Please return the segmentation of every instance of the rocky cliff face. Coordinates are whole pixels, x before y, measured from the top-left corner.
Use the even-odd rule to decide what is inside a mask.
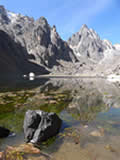
[[[113,51],[117,50],[117,47],[112,45],[112,43],[110,41],[106,40],[101,40],[99,36],[93,29],[89,29],[86,25],[83,25],[80,30],[80,31],[74,34],[73,35],[73,36],[69,38],[68,43],[72,49],[73,49],[75,54],[78,56],[76,57],[81,57],[81,56],[86,58],[90,60],[93,60],[97,62],[101,61],[104,57],[105,55],[103,54],[107,51],[108,53],[111,49]]]
[[[81,55],[89,59],[92,59],[96,61],[96,60],[99,61],[103,58],[103,52],[105,51],[106,47],[105,43],[103,42],[94,30],[90,29],[85,25],[83,25],[80,30],[80,31],[74,34],[73,35],[70,39],[69,37],[68,43],[74,51],[77,56],[81,56]]]
[[[91,74],[94,73],[95,75],[108,74],[114,73],[118,74],[120,73],[119,69],[120,63],[119,64],[120,54],[120,46],[119,44],[113,45],[112,44],[110,41],[106,40],[101,40],[97,33],[92,29],[90,29],[85,25],[83,25],[80,30],[80,31],[74,34],[73,35],[73,36],[69,38],[68,43],[69,45],[73,50],[75,54],[79,60],[79,62],[83,61],[82,62],[79,66],[80,66],[78,71],[77,69],[77,75],[82,67],[82,72],[83,71]],[[87,68],[82,66],[86,65],[84,65],[82,64],[86,64]]]
[[[56,30],[55,25],[51,28],[46,19],[43,17],[35,21],[34,19],[27,16],[24,16],[20,14],[16,14],[8,11],[2,6],[0,6],[0,19],[1,23],[0,28],[9,34],[11,38],[15,40],[15,42],[20,43],[22,47],[23,47],[27,50],[28,54],[29,55],[26,55],[28,59],[36,64],[40,65],[41,64],[49,68],[51,68],[55,65],[59,65],[59,60],[61,60],[73,62],[77,61],[77,59],[72,50],[68,45],[68,44],[61,39]]]
[[[48,74],[49,72],[43,67],[39,65],[37,65],[33,63],[28,61],[27,56],[28,54],[26,50],[18,43],[14,42],[12,38],[6,33],[4,31],[0,30],[0,75],[4,77],[5,76],[9,77],[14,75],[18,76],[16,75],[28,74],[30,72],[35,72],[37,74]]]

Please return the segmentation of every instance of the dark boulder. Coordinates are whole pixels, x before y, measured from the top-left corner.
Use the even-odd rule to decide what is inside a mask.
[[[11,131],[3,127],[0,127],[0,138],[4,138],[8,136],[9,136],[10,132]]]
[[[41,142],[46,140],[51,137],[56,135],[59,131],[62,123],[62,120],[54,113],[49,113],[39,110],[34,111],[30,110],[29,109],[26,113],[24,121],[24,127],[23,125],[24,130],[25,142],[37,143],[38,145]]]

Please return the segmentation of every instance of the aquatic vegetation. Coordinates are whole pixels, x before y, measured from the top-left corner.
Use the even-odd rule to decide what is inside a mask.
[[[23,122],[25,113],[28,109],[35,110],[42,110],[48,112],[54,112],[58,114],[63,121],[62,129],[60,131],[59,135],[51,138],[37,146],[38,148],[33,147],[33,151],[31,146],[25,146],[26,144],[19,145],[18,147],[13,147],[14,152],[11,150],[9,150],[9,157],[14,155],[14,160],[17,155],[19,159],[15,159],[18,160],[29,159],[31,155],[30,154],[34,152],[40,152],[37,157],[36,155],[33,159],[37,160],[43,154],[41,154],[43,150],[53,154],[58,151],[62,145],[69,143],[73,145],[74,152],[78,148],[77,153],[79,152],[79,147],[84,150],[90,145],[90,146],[94,145],[98,146],[102,144],[102,149],[106,152],[116,154],[116,146],[111,143],[111,136],[119,135],[120,127],[120,120],[119,116],[120,112],[120,109],[115,109],[110,112],[110,108],[107,104],[108,100],[115,100],[118,102],[115,104],[119,105],[119,96],[114,99],[114,97],[108,95],[109,91],[103,93],[99,92],[94,88],[90,89],[85,86],[78,88],[69,88],[65,89],[63,85],[62,88],[54,87],[53,87],[51,83],[48,87],[47,84],[45,87],[37,88],[30,90],[23,90],[0,93],[0,125],[10,129],[11,130],[21,136],[23,141],[21,134],[23,130]],[[49,155],[46,154],[47,155],[40,158],[43,159],[50,159]],[[4,144],[4,140],[0,140],[0,144]],[[12,142],[12,139],[7,138]],[[93,156],[97,158],[97,155]],[[12,143],[9,144],[12,145]]]
[[[2,95],[0,97],[0,103],[3,103],[1,104],[0,105],[0,125],[4,126],[15,132],[21,132],[22,130],[23,122],[25,113],[28,109],[32,109],[37,110],[35,109],[40,109],[47,112],[54,112],[57,114],[58,114],[67,107],[71,100],[70,95],[71,94],[59,93],[49,93],[49,96],[42,93],[36,94],[34,93],[37,91],[31,90],[27,90],[25,91],[10,92],[2,93]],[[40,97],[42,97],[42,101],[41,99]]]
[[[49,138],[48,140],[41,143],[41,145],[37,146],[38,148],[43,149],[49,146],[55,142],[56,138],[56,136]]]
[[[109,95],[109,93],[105,92],[104,91],[104,95]]]
[[[48,94],[47,92],[47,97],[48,95],[53,97],[52,98],[51,100],[48,98],[45,103],[40,105],[39,108],[44,111],[47,112],[56,112],[54,113],[58,114],[68,106],[68,105],[71,101],[70,92],[69,94],[61,93],[57,93],[57,96],[56,93],[50,93]],[[55,103],[50,103],[53,102]],[[52,101],[53,100],[55,101]]]
[[[24,92],[18,92],[10,93],[12,92],[7,92],[1,95],[0,96],[0,125],[4,126],[15,132],[21,131],[22,127],[23,119],[24,119],[24,115],[25,111],[23,110],[22,109],[24,105],[28,98],[28,97],[32,97],[34,94],[30,92],[30,93],[26,91]]]
[[[105,149],[110,151],[111,152],[116,152],[116,150],[112,147],[113,146],[109,144],[104,147]]]

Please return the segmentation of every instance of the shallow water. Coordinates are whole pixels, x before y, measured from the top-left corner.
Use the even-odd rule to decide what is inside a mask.
[[[119,160],[120,154],[119,150],[120,146],[120,88],[117,86],[103,79],[64,79],[51,79],[50,80],[44,79],[38,79],[31,82],[27,80],[17,82],[12,88],[8,85],[1,86],[0,101],[0,125],[6,127],[10,129],[17,134],[15,137],[9,137],[5,139],[0,139],[0,150],[4,149],[8,145],[14,145],[16,146],[24,142],[23,130],[22,125],[23,127],[24,113],[29,109],[41,109],[45,111],[51,112],[56,112],[60,116],[63,121],[63,124],[59,135],[51,139],[47,142],[41,145],[40,148],[45,151],[51,154],[55,159],[60,160],[98,160]]]

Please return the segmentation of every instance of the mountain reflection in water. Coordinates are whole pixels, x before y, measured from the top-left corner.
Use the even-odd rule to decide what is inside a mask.
[[[5,84],[1,86],[0,101],[0,125],[8,128],[17,133],[17,136],[12,138],[7,138],[3,140],[0,140],[0,149],[2,149],[7,145],[16,145],[23,143],[23,131],[22,129],[24,117],[26,110],[31,109],[41,109],[45,111],[51,112],[55,112],[61,117],[63,121],[63,125],[61,130],[61,134],[48,144],[41,146],[43,149],[52,154],[57,159],[66,159],[72,159],[76,154],[76,160],[80,158],[80,152],[82,154],[81,159],[84,158],[89,159],[88,157],[95,159],[96,155],[103,160],[111,159],[114,160],[116,156],[120,155],[118,149],[120,145],[118,142],[120,138],[120,88],[114,84],[112,84],[103,79],[64,79],[57,79],[37,79],[31,82],[28,80],[19,81],[11,88],[6,86]],[[112,153],[109,145],[114,148],[115,153]],[[65,150],[64,157],[62,157],[63,149]],[[92,149],[96,151],[91,153]],[[72,155],[67,152],[71,151]],[[75,145],[78,144],[76,149]],[[103,152],[102,156],[100,152]],[[66,148],[67,144],[69,146]],[[79,153],[76,153],[77,150]]]

